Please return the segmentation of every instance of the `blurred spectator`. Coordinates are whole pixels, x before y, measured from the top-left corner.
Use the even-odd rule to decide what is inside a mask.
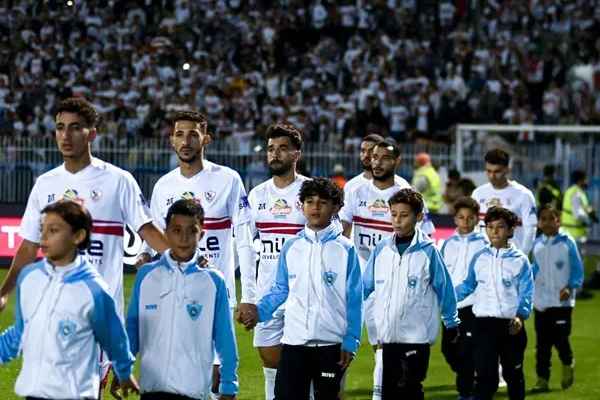
[[[430,212],[437,213],[441,210],[443,204],[441,182],[439,175],[431,163],[430,155],[422,152],[417,154],[415,157],[415,169],[412,181],[412,186],[423,195],[423,199]]]
[[[459,185],[460,180],[461,176],[459,171],[455,169],[451,169],[448,173],[448,177],[443,195],[443,200],[447,207],[447,212],[450,214],[454,214],[454,210],[453,205],[456,200],[464,195]]]
[[[344,171],[344,166],[341,164],[335,164],[331,178],[332,181],[341,189],[343,189],[345,185],[347,180],[346,179]]]
[[[545,165],[543,169],[543,178],[539,183],[536,192],[536,202],[539,209],[544,205],[549,204],[553,206],[556,210],[561,210],[562,206],[562,196],[560,187],[555,179],[555,165]]]

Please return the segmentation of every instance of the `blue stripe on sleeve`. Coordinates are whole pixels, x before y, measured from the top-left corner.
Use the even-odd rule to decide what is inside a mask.
[[[520,272],[517,278],[518,280],[518,293],[519,303],[517,311],[517,316],[527,320],[531,312],[533,299],[534,283],[532,269],[528,260],[525,258]]]
[[[225,282],[223,278],[217,271],[207,270],[216,287],[216,293],[212,335],[216,351],[221,361],[220,372],[221,376],[220,381],[219,392],[224,395],[235,395],[238,391],[238,378],[237,374],[238,364],[238,354],[233,323],[229,303],[228,293]]]
[[[577,288],[581,288],[583,284],[584,273],[584,269],[580,254],[577,248],[576,244],[572,238],[568,237],[567,241],[568,253],[570,268],[570,272],[568,284],[568,287],[572,289]]]
[[[468,272],[467,276],[464,281],[455,288],[456,300],[458,302],[462,301],[468,296],[476,290],[477,284],[475,269],[476,263],[479,257],[487,251],[487,248],[482,249],[474,255],[470,263],[468,268]]]
[[[431,284],[437,296],[440,307],[442,319],[446,328],[452,328],[456,326],[460,323],[457,310],[457,303],[453,285],[445,264],[441,255],[435,247],[431,246],[429,257],[430,263],[429,267]]]
[[[360,344],[360,340],[362,324],[362,301],[363,293],[360,263],[354,247],[350,247],[348,251],[346,286],[346,301],[347,329],[342,344],[342,349],[355,354]]]
[[[383,248],[385,246],[389,243],[389,238],[380,242],[371,253],[368,260],[365,270],[362,277],[363,285],[363,298],[367,299],[375,289],[374,272],[375,263],[376,259]]]
[[[130,377],[135,359],[131,353],[128,337],[122,322],[118,315],[114,301],[110,295],[104,290],[96,280],[90,279],[84,281],[91,292],[94,302],[94,308],[91,323],[95,337],[103,350],[107,353],[110,360],[112,361],[115,372],[120,382]]]
[[[160,261],[144,265],[137,273],[132,295],[127,313],[126,324],[126,329],[129,339],[132,354],[136,355],[139,351],[140,342],[139,337],[139,304],[141,285],[143,281],[149,273],[160,266]]]

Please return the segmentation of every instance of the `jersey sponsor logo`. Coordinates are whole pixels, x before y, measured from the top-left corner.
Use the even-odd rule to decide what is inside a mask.
[[[302,205],[302,201],[301,203],[300,199],[297,199],[295,205],[295,206],[298,211],[302,211],[303,210]]]
[[[186,200],[190,200],[196,203],[197,204],[201,205],[201,203],[200,199],[195,196],[194,192],[189,191],[185,191],[187,192],[182,193],[180,197],[181,199]],[[171,204],[167,204],[167,205],[171,205],[173,200],[171,197]]]
[[[377,199],[372,203],[368,206],[368,210],[370,211],[373,216],[384,216],[389,212],[389,208],[385,200],[381,199]]]
[[[220,245],[219,240],[217,236],[207,236],[206,241],[204,247],[200,246],[199,247],[200,250],[204,252],[216,252],[220,251]],[[206,256],[210,259],[219,258],[219,254],[215,254],[207,254]]]
[[[259,212],[261,210],[266,210],[266,203],[259,203],[258,208]]]
[[[336,272],[330,271],[325,271],[322,276],[323,278],[324,283],[329,286],[333,286],[336,280],[338,275]]]
[[[207,202],[211,202],[215,199],[216,195],[216,192],[212,191],[206,191],[208,192],[204,192],[204,197]]]
[[[145,309],[148,310],[156,310],[158,309],[158,305],[156,304],[147,304],[146,306],[145,304]]]
[[[103,265],[103,261],[102,259],[104,254],[103,249],[104,251],[104,246],[102,241],[98,240],[91,240],[88,248],[83,250],[79,250],[79,254],[86,257],[87,261],[94,265],[98,266],[99,265]]]
[[[240,199],[239,205],[239,209],[241,210],[250,206],[249,201],[247,196],[242,196]]]
[[[84,204],[84,200],[80,197],[79,196],[78,192],[74,189],[67,188],[63,194],[61,198],[61,200],[66,200],[73,201],[83,206]]]
[[[73,321],[69,320],[60,320],[58,324],[58,335],[63,339],[67,339],[72,336],[75,332],[77,327],[75,323]]]
[[[94,201],[98,201],[102,197],[102,193],[100,190],[94,189],[90,191],[90,198]]]
[[[187,304],[186,307],[189,317],[194,321],[198,319],[201,313],[202,309],[202,305],[194,302],[193,303]]]
[[[48,196],[47,203],[51,203],[55,201],[55,194],[48,194]]]
[[[268,239],[261,240],[262,246],[261,258],[266,259],[277,259],[280,252],[285,242],[285,238],[281,237],[277,237],[272,240],[266,240]]]
[[[290,207],[285,199],[279,199],[274,202],[274,203],[270,210],[271,214],[276,218],[284,218],[292,212],[292,208]]]
[[[359,204],[358,207],[367,207],[367,201],[363,200],[359,200]]]
[[[489,209],[493,207],[504,207],[500,198],[492,198],[485,202],[487,208]]]

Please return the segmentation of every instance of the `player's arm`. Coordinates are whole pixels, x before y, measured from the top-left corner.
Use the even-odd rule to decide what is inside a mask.
[[[518,293],[519,303],[516,315],[523,320],[526,320],[529,316],[532,310],[534,287],[534,279],[532,269],[529,261],[525,259],[519,274],[517,277],[518,281]]]
[[[159,230],[152,222],[148,222],[140,227],[138,233],[142,239],[150,245],[150,247],[159,253],[163,253],[169,246],[164,233]]]
[[[521,245],[522,246],[521,250],[528,256],[530,252],[537,233],[537,213],[534,195],[530,191],[527,195],[526,200],[521,210],[521,218],[523,226],[523,241]]]
[[[20,272],[23,267],[35,261],[39,247],[39,244],[30,241],[25,238],[21,243],[13,259],[8,273],[4,281],[0,290],[0,311],[6,306],[6,301],[5,297],[9,295],[15,287]]]
[[[18,287],[17,290],[15,312],[15,324],[5,330],[0,336],[0,364],[6,363],[14,358],[18,355],[21,345],[21,341],[24,325],[21,312],[20,291]]]
[[[468,273],[466,279],[462,283],[455,287],[455,291],[456,301],[459,302],[465,299],[469,295],[474,292],[478,284],[476,279],[475,266],[478,259],[482,253],[480,252],[475,254],[469,265],[468,269]]]

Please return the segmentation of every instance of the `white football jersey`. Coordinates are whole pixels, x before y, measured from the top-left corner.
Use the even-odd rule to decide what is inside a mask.
[[[93,224],[90,248],[81,252],[91,264],[95,266],[109,286],[109,290],[117,305],[117,310],[123,313],[123,244],[124,224],[128,224],[137,232],[144,224],[152,222],[147,204],[137,183],[130,173],[96,158],[92,158],[91,164],[82,170],[73,174],[65,169],[64,164],[45,173],[37,179],[29,197],[25,213],[21,223],[20,234],[25,240],[40,244],[41,236],[41,212],[45,206],[61,199],[73,200],[83,205],[90,213],[93,219]]]
[[[204,229],[205,233],[199,244],[199,248],[205,258],[224,274],[232,306],[236,303],[233,228],[237,225],[250,222],[251,218],[248,200],[242,181],[238,173],[229,167],[223,166],[204,160],[202,170],[192,177],[187,178],[181,174],[180,168],[176,168],[159,179],[154,187],[150,203],[152,215],[158,226],[165,230],[165,220],[169,207],[176,201],[182,199],[191,199],[197,201],[202,205],[205,215]]]
[[[495,206],[505,207],[515,213],[519,218],[519,226],[515,229],[512,241],[516,247],[527,255],[531,249],[535,235],[537,223],[537,215],[535,199],[531,191],[515,181],[509,181],[508,186],[502,189],[496,189],[489,183],[477,187],[471,195],[479,204],[480,208],[480,226],[482,231],[485,235],[484,219],[488,209]]]
[[[277,270],[279,255],[285,241],[295,235],[304,228],[306,220],[303,214],[299,194],[302,183],[309,179],[298,174],[295,181],[284,188],[277,188],[271,179],[255,187],[249,194],[249,201],[252,212],[253,226],[261,241],[261,246],[257,282],[257,298],[259,299],[270,289],[273,284]]]

